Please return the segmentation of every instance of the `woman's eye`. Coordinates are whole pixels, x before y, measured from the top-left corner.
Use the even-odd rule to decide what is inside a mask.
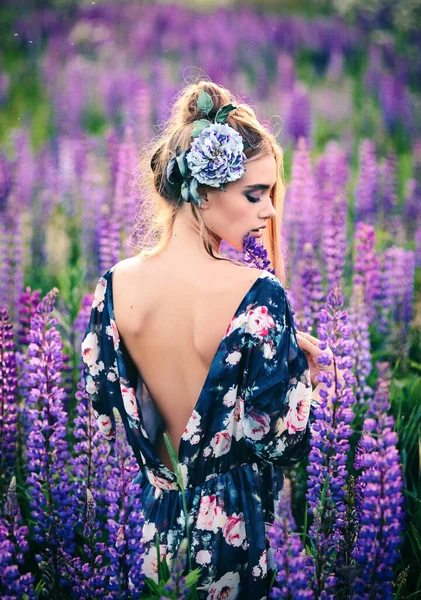
[[[261,201],[261,197],[257,197],[257,198],[246,194],[247,199],[251,202],[253,203],[257,203]]]

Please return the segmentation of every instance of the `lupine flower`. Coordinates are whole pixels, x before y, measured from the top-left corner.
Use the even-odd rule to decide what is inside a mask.
[[[399,546],[402,540],[403,522],[405,517],[404,510],[403,483],[402,470],[396,445],[398,441],[397,434],[393,432],[394,422],[393,416],[387,414],[390,407],[388,396],[391,376],[388,363],[376,363],[379,370],[379,378],[374,398],[367,411],[363,427],[363,434],[358,444],[355,460],[355,469],[362,471],[356,482],[356,493],[358,516],[360,523],[360,529],[356,546],[353,555],[360,566],[360,575],[355,579],[353,599],[364,600],[369,597],[380,597],[388,600],[394,598],[393,582],[393,567],[399,558]]]
[[[138,592],[142,591],[144,577],[141,571],[144,549],[140,542],[142,535],[140,528],[143,524],[143,519],[140,509],[140,505],[136,497],[139,493],[139,489],[133,482],[139,468],[134,457],[132,449],[127,443],[124,429],[119,412],[115,407],[113,410],[117,425],[115,441],[112,445],[113,452],[108,456],[110,470],[106,485],[107,521],[106,528],[109,532],[106,556],[109,561],[107,573],[108,577],[109,600],[116,599],[130,599],[130,593],[134,593],[135,586],[139,586]],[[127,492],[132,481],[131,494]]]
[[[6,308],[0,308],[0,506],[5,495],[7,487],[14,473],[16,465],[18,406],[17,399],[17,369],[13,329],[12,325],[9,321],[9,316]]]
[[[367,379],[372,370],[372,364],[370,346],[369,321],[367,314],[367,306],[363,299],[364,289],[361,284],[354,284],[350,307],[348,312],[350,322],[352,325],[352,346],[351,355],[355,362],[355,372],[356,378],[355,395],[359,406],[363,407],[367,399],[371,397],[374,392],[371,387],[367,384]]]
[[[29,550],[28,538],[29,531],[27,526],[21,525],[22,519],[21,514],[16,495],[16,478],[14,475],[10,482],[4,507],[0,511],[0,591],[2,600],[14,600],[18,598],[24,597],[28,600],[34,600],[38,597],[35,592],[34,585],[35,577],[30,573],[21,574],[19,565],[24,564],[24,556]]]
[[[255,237],[251,235],[245,235],[243,242],[243,249],[241,258],[245,265],[250,265],[259,269],[266,269],[274,274],[274,270],[270,267],[270,263],[265,246],[257,241]]]
[[[372,140],[366,139],[360,143],[359,158],[360,163],[359,168],[359,175],[356,190],[355,206],[356,220],[363,220],[367,223],[373,223],[375,217],[377,206],[378,176],[378,171],[375,150],[375,145]]]
[[[273,559],[277,568],[276,578],[269,595],[270,599],[314,599],[314,593],[310,586],[310,580],[315,575],[313,558],[306,555],[303,544],[299,536],[295,531],[295,521],[292,514],[291,505],[291,487],[289,481],[286,477],[275,512],[275,520],[268,532]]]
[[[60,584],[61,573],[57,568],[56,559],[58,548],[62,548],[71,555],[74,551],[75,502],[72,493],[68,474],[65,467],[70,456],[66,436],[68,416],[63,409],[63,391],[59,386],[61,378],[60,373],[62,365],[62,343],[55,326],[59,320],[51,315],[58,290],[54,287],[38,305],[35,314],[31,320],[31,330],[29,334],[28,360],[30,392],[27,398],[28,410],[27,465],[29,475],[26,480],[31,499],[30,503],[31,515],[35,523],[32,528],[32,537],[39,545],[36,557],[38,563],[45,563],[45,568],[52,571],[51,591]]]
[[[313,248],[308,242],[304,247],[303,265],[301,274],[302,290],[302,322],[301,327],[303,331],[311,332],[314,326],[318,325],[319,314],[324,294],[322,284],[322,276]]]
[[[335,373],[342,374],[341,379],[326,372],[319,373],[318,380],[327,384],[329,392],[321,390],[322,403],[316,410],[317,419],[313,425],[314,434],[310,442],[312,448],[307,469],[308,476],[308,491],[306,495],[310,513],[314,518],[309,533],[315,547],[316,574],[312,585],[315,592],[326,598],[334,598],[336,584],[340,586],[340,581],[334,572],[336,558],[340,551],[340,543],[343,536],[344,516],[346,509],[344,501],[347,474],[346,461],[350,445],[348,439],[352,432],[349,425],[353,418],[352,405],[355,401],[351,386],[355,381],[351,370],[354,361],[350,358],[350,329],[346,310],[341,309],[343,300],[340,288],[336,288],[328,294],[326,308],[321,310],[318,330],[319,348],[324,351],[328,344],[334,354]],[[328,364],[330,358],[323,356],[318,360],[323,364]]]
[[[381,281],[380,264],[375,252],[375,244],[376,240],[374,228],[370,225],[361,222],[357,222],[355,237],[355,246],[356,254],[353,269],[353,287],[361,286],[364,302],[366,306],[367,316],[369,320],[369,324],[374,321],[380,297]]]
[[[391,331],[391,351],[393,355],[398,348],[403,357],[408,355],[408,330],[413,311],[413,300],[415,269],[415,251],[402,249],[394,246],[384,251],[382,262],[381,297],[379,302],[381,309],[381,322],[385,324],[381,331],[385,335]],[[392,345],[398,342],[399,346],[394,349]]]

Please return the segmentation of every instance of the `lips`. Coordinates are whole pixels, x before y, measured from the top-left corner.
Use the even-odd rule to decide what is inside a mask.
[[[260,227],[259,228],[253,229],[251,230],[256,232],[261,230],[267,227],[266,226],[266,225]]]

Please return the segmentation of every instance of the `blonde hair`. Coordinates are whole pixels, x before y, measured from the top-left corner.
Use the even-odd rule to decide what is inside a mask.
[[[147,258],[158,255],[168,246],[172,233],[174,221],[184,202],[180,195],[174,196],[166,176],[167,164],[179,146],[182,152],[191,146],[191,133],[195,122],[203,116],[196,104],[202,89],[212,97],[213,108],[208,117],[212,122],[218,109],[226,104],[233,103],[238,107],[229,113],[226,123],[235,129],[249,145],[243,150],[248,160],[272,153],[275,158],[278,178],[273,191],[273,205],[276,211],[276,218],[269,219],[262,239],[275,274],[285,287],[286,274],[281,248],[281,228],[285,190],[283,153],[274,136],[263,124],[259,122],[253,109],[247,104],[242,103],[227,89],[207,80],[201,80],[182,89],[171,109],[170,116],[163,126],[159,135],[141,145],[139,160],[139,193],[141,205],[134,222],[134,236],[141,240],[141,248],[134,246],[140,257]],[[205,225],[199,208],[191,201],[192,214],[199,226],[200,236],[209,255],[218,260],[225,260],[244,266],[238,262],[215,253],[211,241],[220,242],[219,238]],[[199,192],[207,187],[200,185]]]

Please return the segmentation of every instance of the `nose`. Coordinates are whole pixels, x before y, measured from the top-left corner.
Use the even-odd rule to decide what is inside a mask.
[[[270,200],[268,212],[265,216],[265,220],[268,220],[274,218],[276,215],[276,210],[272,203],[272,200]]]

